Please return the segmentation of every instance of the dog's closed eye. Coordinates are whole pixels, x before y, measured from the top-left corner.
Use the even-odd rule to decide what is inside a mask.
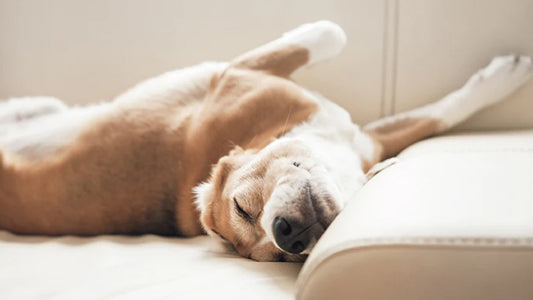
[[[300,163],[298,162],[293,162],[293,164],[295,167],[299,167],[300,165]]]
[[[236,198],[234,197],[233,199],[235,207],[235,209],[238,215],[247,221],[251,223],[253,223],[254,220],[253,217],[240,206]]]

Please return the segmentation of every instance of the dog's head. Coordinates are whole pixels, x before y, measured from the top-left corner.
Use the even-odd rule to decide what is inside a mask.
[[[243,119],[254,118],[254,129],[246,128],[246,132],[255,134],[251,140],[262,140],[268,137],[280,137],[269,143],[253,143],[238,136],[228,140],[247,147],[246,151],[237,147],[226,156],[222,157],[214,167],[208,180],[195,188],[197,205],[201,212],[200,219],[205,231],[230,243],[240,255],[261,261],[301,261],[340,211],[342,202],[336,185],[312,149],[298,139],[282,136],[286,129],[306,121],[308,116],[315,110],[316,104],[309,101],[301,88],[288,79],[296,69],[333,57],[341,51],[347,38],[339,26],[329,21],[320,21],[315,23],[305,24],[285,34],[279,39],[239,56],[231,62],[230,67],[212,80],[206,103],[211,104],[212,114],[219,120],[232,113],[247,111],[252,115]],[[246,103],[245,107],[234,109],[236,103]],[[226,132],[217,134],[219,139],[228,136]]]
[[[261,150],[243,150],[238,147],[227,156],[221,158],[214,168],[209,181],[200,185],[195,189],[197,196],[197,204],[201,212],[201,222],[207,233],[230,243],[240,255],[260,261],[301,261],[340,211],[339,193],[324,167],[318,163],[311,150],[296,139],[280,138]]]

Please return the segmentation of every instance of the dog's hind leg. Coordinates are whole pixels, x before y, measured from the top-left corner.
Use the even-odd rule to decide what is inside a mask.
[[[509,55],[494,58],[489,65],[472,76],[462,88],[449,94],[442,99],[431,104],[409,111],[381,119],[367,125],[363,128],[375,141],[377,153],[374,163],[396,155],[410,145],[422,139],[436,134],[451,128],[484,108],[502,100],[527,81],[532,71],[532,58],[525,56]]]

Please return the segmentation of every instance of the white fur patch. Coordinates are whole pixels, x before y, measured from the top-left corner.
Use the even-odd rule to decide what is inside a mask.
[[[0,126],[5,126],[12,125],[45,115],[66,110],[67,106],[58,99],[51,97],[24,97],[20,98],[13,98],[4,102],[0,102]]]
[[[463,121],[480,110],[499,102],[525,83],[531,75],[533,69],[532,64],[532,59],[526,56],[508,55],[494,58],[489,65],[472,76],[465,85],[459,90],[449,95],[442,100],[436,103],[436,114],[449,126],[453,126]]]
[[[374,154],[374,147],[371,139],[361,131],[360,127],[353,123],[348,112],[336,104],[317,93],[312,93],[304,89],[307,95],[317,102],[319,109],[307,122],[295,127],[287,133],[285,137],[297,138],[311,149],[319,164],[323,165],[340,193],[339,205],[343,206],[347,201],[351,200],[367,180],[363,172],[362,159],[372,159]]]
[[[63,105],[53,102],[48,101],[44,102],[37,101],[34,103],[30,100],[24,100],[28,108],[23,112],[19,109],[13,114],[28,116],[33,113],[40,112],[37,116],[28,117],[20,121],[14,121],[0,125],[0,148],[29,160],[38,160],[53,154],[69,145],[77,138],[84,128],[90,124],[92,120],[106,112],[109,105],[108,103],[104,104],[85,107],[67,108]],[[5,120],[14,118],[12,117],[4,117]]]
[[[307,64],[311,65],[324,60],[337,56],[341,52],[345,45],[347,40],[346,35],[340,26],[330,21],[323,20],[317,22],[304,24],[286,33],[280,38],[269,43],[264,46],[266,51],[270,48],[274,49],[284,45],[296,45],[301,46],[309,50],[310,56],[309,60]]]

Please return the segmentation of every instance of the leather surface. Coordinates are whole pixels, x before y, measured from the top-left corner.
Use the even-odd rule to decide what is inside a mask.
[[[397,162],[373,177],[328,229],[311,254],[300,274],[298,299],[323,299],[326,294],[329,299],[429,299],[433,299],[533,299],[533,288],[525,282],[533,277],[533,166],[533,130],[512,132],[466,134],[440,137],[421,142],[404,151],[399,157]]]

